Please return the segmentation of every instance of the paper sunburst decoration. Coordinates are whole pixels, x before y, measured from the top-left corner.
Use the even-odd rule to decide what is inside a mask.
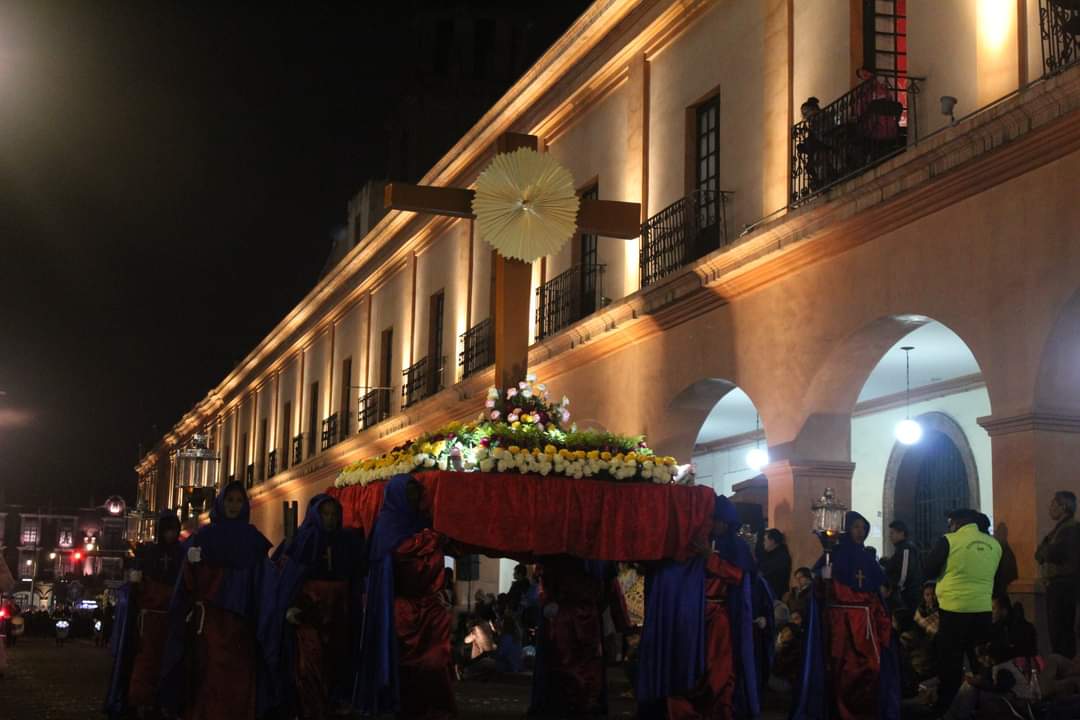
[[[552,157],[527,148],[522,148],[513,152],[498,154],[477,179],[472,207],[480,237],[496,249],[502,256],[530,262],[558,251],[574,235],[579,202],[571,174]]]

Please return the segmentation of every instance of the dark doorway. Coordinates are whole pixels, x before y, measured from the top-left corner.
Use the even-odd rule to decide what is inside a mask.
[[[905,450],[896,475],[893,518],[907,521],[912,533],[912,539],[923,552],[928,552],[934,543],[946,530],[945,514],[951,510],[975,505],[971,496],[969,479],[964,457],[954,441],[947,434],[934,430],[927,430],[919,443]]]

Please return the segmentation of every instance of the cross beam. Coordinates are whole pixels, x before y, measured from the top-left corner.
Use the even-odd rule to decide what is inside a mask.
[[[532,268],[530,263],[506,258],[496,253],[493,271],[495,290],[492,318],[495,350],[495,385],[501,389],[512,387],[525,378],[527,371],[529,336],[529,308]],[[387,184],[384,194],[384,208],[472,219],[473,190],[466,188],[423,186],[395,182]],[[624,239],[632,239],[640,236],[640,203],[581,199],[577,218],[577,232]],[[494,141],[493,154],[512,152],[523,147],[536,150],[539,144],[536,136],[504,132]]]

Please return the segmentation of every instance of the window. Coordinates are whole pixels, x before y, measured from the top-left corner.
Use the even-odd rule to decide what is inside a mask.
[[[317,447],[316,439],[318,435],[318,427],[319,383],[316,381],[311,384],[309,395],[310,400],[309,405],[308,432],[308,457],[312,456],[316,453]]]
[[[241,435],[240,454],[237,459],[237,464],[235,469],[234,467],[234,472],[238,471],[243,466],[247,463],[249,458],[248,445],[248,435],[246,432]]]
[[[582,267],[581,278],[581,300],[579,313],[580,317],[586,317],[596,311],[597,299],[597,285],[598,279],[597,272],[590,271],[598,265],[598,237],[594,234],[581,233],[579,237],[579,263]],[[599,199],[599,191],[598,184],[594,184],[581,193],[581,199]]]
[[[907,79],[908,65],[906,0],[863,0],[862,37],[864,67],[878,75],[892,77],[893,81],[886,81],[886,86],[895,82],[895,98],[902,105],[902,113],[899,122],[901,128],[908,128],[908,92]]]
[[[259,466],[258,473],[260,481],[266,479],[266,464],[268,448],[268,419],[264,417],[261,422],[259,442]]]
[[[340,439],[344,440],[348,436],[350,429],[351,409],[352,371],[352,360],[350,356],[342,361],[340,404],[339,419]]]
[[[72,520],[62,520],[59,525],[58,532],[58,546],[65,548],[69,548],[73,546],[74,532],[74,525]]]
[[[38,518],[32,519],[23,519],[22,523],[21,544],[26,545],[36,545],[39,540],[40,525]]]
[[[223,469],[223,474],[227,474],[231,466],[232,458],[232,448],[230,444],[226,444],[222,455]]]
[[[696,120],[695,146],[696,172],[694,188],[698,195],[699,209],[699,222],[701,228],[713,227],[717,224],[719,217],[719,95],[698,105],[695,112]]]
[[[379,385],[383,388],[391,388],[392,384],[393,342],[393,327],[383,330],[381,337],[380,352],[381,359]]]
[[[282,470],[288,469],[290,462],[290,454],[288,446],[289,439],[292,431],[292,407],[290,401],[286,401],[283,408],[281,430],[278,430],[279,442],[285,442],[284,452],[282,452]]]
[[[437,392],[442,385],[444,325],[445,292],[441,290],[431,296],[429,303],[428,364],[428,389],[429,393]]]

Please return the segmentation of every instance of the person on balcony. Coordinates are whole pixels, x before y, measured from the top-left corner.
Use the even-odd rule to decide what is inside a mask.
[[[162,705],[170,710],[182,709],[187,720],[254,720],[267,701],[266,671],[256,634],[261,604],[268,591],[265,585],[274,583],[274,573],[267,554],[272,544],[250,523],[250,505],[242,483],[234,480],[223,487],[210,512],[211,523],[199,529],[183,544],[184,554],[180,573],[169,607],[169,631],[162,666]]]
[[[752,628],[752,579],[755,569],[749,548],[736,534],[739,523],[734,505],[725,496],[718,496],[714,511],[711,545],[688,563],[663,563],[651,573],[646,583],[645,622],[640,643],[637,694],[640,718],[750,718],[760,714]]]
[[[540,568],[540,624],[537,630],[537,647],[529,712],[531,716],[607,715],[606,673],[603,646],[603,616],[606,609],[611,609],[615,628],[621,632],[630,626],[614,563],[583,560],[568,556],[554,556],[543,559]]]
[[[138,545],[128,573],[128,583],[121,587],[115,614],[116,620],[111,633],[111,648],[114,658],[113,670],[105,710],[110,717],[125,717],[129,708],[135,708],[140,717],[152,716],[158,705],[158,692],[162,659],[168,632],[168,608],[180,569],[183,552],[179,541],[180,521],[173,510],[164,510],[157,519],[154,542]]]
[[[369,568],[365,617],[361,645],[361,669],[358,682],[357,706],[366,716],[395,712],[400,719],[440,720],[456,715],[456,704],[451,684],[452,670],[450,638],[451,613],[442,600],[445,574],[444,548],[448,539],[430,528],[423,486],[409,475],[396,475],[388,482],[380,510],[371,533],[368,551]]]
[[[824,553],[813,568],[818,582],[810,601],[805,620],[803,667],[796,690],[791,720],[809,720],[826,717],[844,720],[899,719],[900,687],[899,664],[893,637],[892,621],[881,591],[887,580],[875,556],[863,545],[871,527],[865,517],[856,512],[848,512],[845,519],[845,531],[829,555],[829,563]]]
[[[856,133],[865,155],[865,162],[870,162],[890,153],[898,147],[900,134],[900,120],[903,113],[903,106],[896,98],[897,92],[890,89],[884,81],[868,68],[861,67],[855,72],[859,83],[854,92],[853,105],[853,113],[856,120]]]
[[[826,139],[831,133],[828,116],[823,112],[818,98],[811,96],[800,107],[802,122],[796,128],[796,150],[802,161],[808,180],[809,191],[815,191],[828,184],[831,180],[829,157],[833,149]]]
[[[304,521],[293,537],[282,544],[276,553],[279,572],[274,588],[277,594],[263,605],[269,611],[260,619],[260,637],[280,695],[274,700],[288,711],[289,717],[322,718],[332,714],[349,714],[358,665],[359,635],[362,619],[362,586],[366,570],[362,534],[357,530],[342,528],[342,506],[327,494],[318,494],[310,500]]]

